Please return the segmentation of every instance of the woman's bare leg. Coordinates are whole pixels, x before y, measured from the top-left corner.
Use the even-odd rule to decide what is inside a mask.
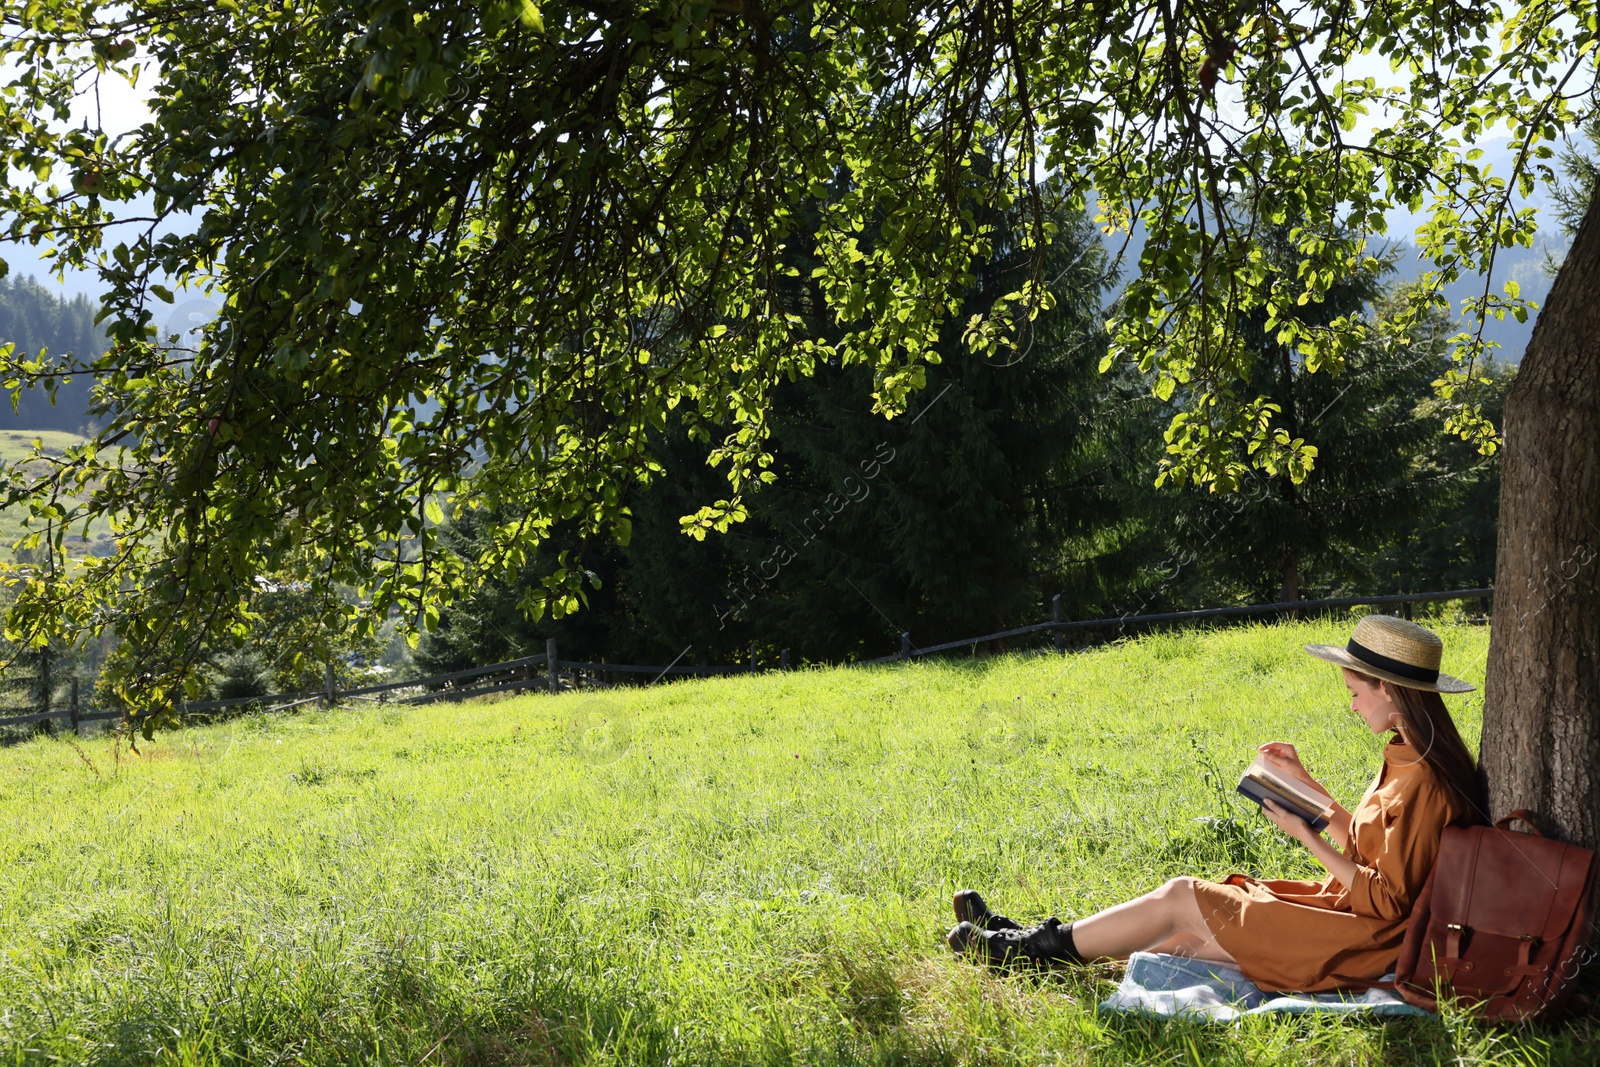
[[[1079,955],[1086,960],[1101,958],[1125,959],[1135,951],[1157,951],[1220,963],[1235,963],[1234,958],[1216,942],[1205,920],[1194,892],[1192,878],[1182,876],[1147,894],[1072,923],[1072,938]]]

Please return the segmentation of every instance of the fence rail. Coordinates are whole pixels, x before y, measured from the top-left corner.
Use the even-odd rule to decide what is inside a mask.
[[[1053,603],[1055,617],[1048,621],[1004,631],[918,648],[911,645],[909,631],[901,634],[902,649],[896,654],[864,661],[864,664],[884,663],[970,647],[976,644],[1053,630],[1059,634],[1075,630],[1247,616],[1296,614],[1336,608],[1372,605],[1406,604],[1493,597],[1492,586],[1465,590],[1320,599],[1139,615],[1114,616],[1085,620],[1062,620],[1059,611],[1060,596],[1055,597]]]
[[[374,699],[412,705],[531,689],[560,692],[562,670],[573,674],[572,688],[580,684],[584,673],[593,676],[588,684],[604,684],[598,676],[609,673],[654,675],[653,682],[667,676],[709,676],[760,672],[754,645],[747,665],[635,665],[559,659],[555,640],[549,640],[544,654],[426,677],[338,690],[331,664],[323,691],[270,697],[255,696],[182,704],[179,710],[185,714],[214,712],[254,706],[271,713],[314,703],[334,704],[341,699]],[[1062,620],[1059,595],[1052,602],[1052,619],[1040,623],[921,648],[912,645],[910,632],[902,632],[899,653],[862,662],[858,665],[895,662],[1042,632],[1055,632],[1059,649],[1067,631],[1266,615],[1290,615],[1344,607],[1417,603],[1492,597],[1492,587],[1463,590],[1337,598],[1078,620]],[[77,680],[73,678],[68,708],[0,718],[0,728],[66,721],[75,733],[81,723],[124,719],[122,711],[80,711]],[[783,648],[777,669],[788,670],[789,652]],[[535,667],[543,667],[542,677],[535,676]]]
[[[560,659],[554,641],[548,641],[546,653],[426,677],[369,685],[346,690],[336,688],[331,665],[327,685],[320,692],[243,697],[183,703],[179,707],[181,714],[204,714],[235,709],[257,708],[264,712],[284,711],[316,702],[331,705],[343,699],[372,699],[410,705],[462,699],[516,690],[541,689],[554,692],[580,684],[580,674],[600,675],[612,672],[653,675],[652,681],[667,676],[705,676],[757,672],[755,648],[747,665],[636,665]],[[64,721],[75,731],[81,723],[124,719],[120,711],[80,711],[78,705],[77,683],[74,679],[68,708],[0,718],[0,728]],[[560,680],[563,671],[574,676],[571,685]],[[781,668],[788,669],[788,649],[781,656]],[[594,677],[588,684],[604,684]]]

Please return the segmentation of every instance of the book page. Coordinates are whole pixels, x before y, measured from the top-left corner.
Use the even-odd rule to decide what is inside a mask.
[[[1290,797],[1301,801],[1314,810],[1331,813],[1333,801],[1328,795],[1298,780],[1276,772],[1265,764],[1264,757],[1258,754],[1245,773],[1260,782]]]

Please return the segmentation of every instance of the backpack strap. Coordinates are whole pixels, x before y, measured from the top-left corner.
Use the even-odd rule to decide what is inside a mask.
[[[1502,830],[1509,830],[1512,822],[1519,820],[1526,824],[1534,836],[1544,837],[1535,820],[1536,816],[1530,810],[1518,808],[1512,811],[1494,823],[1495,828]]]
[[[1530,965],[1529,961],[1531,953],[1535,946],[1539,944],[1539,939],[1528,933],[1520,936],[1517,965],[1506,970],[1507,976],[1538,976],[1546,974],[1549,968],[1544,966]]]
[[[1446,951],[1438,962],[1451,967],[1460,964],[1461,960],[1460,946],[1461,938],[1465,928],[1463,924],[1456,922],[1446,923]]]
[[[1452,963],[1459,962],[1461,955],[1461,941],[1464,925],[1470,915],[1470,905],[1475,879],[1469,876],[1460,878],[1457,887],[1457,901],[1453,913],[1445,915],[1448,930],[1444,960]],[[1463,867],[1464,872],[1475,872],[1477,865],[1477,860],[1484,834],[1480,830],[1471,832],[1470,857]]]

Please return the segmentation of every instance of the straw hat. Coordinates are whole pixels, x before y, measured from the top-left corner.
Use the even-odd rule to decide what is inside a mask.
[[[1442,640],[1426,628],[1406,620],[1386,615],[1368,615],[1359,620],[1346,646],[1306,645],[1305,650],[1312,655],[1358,672],[1406,687],[1443,693],[1460,693],[1474,690],[1476,686],[1441,672]]]

